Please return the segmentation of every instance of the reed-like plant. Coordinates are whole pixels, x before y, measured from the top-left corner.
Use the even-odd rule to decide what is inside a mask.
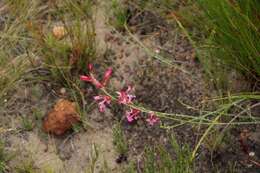
[[[211,44],[210,55],[211,60],[215,63],[210,63],[213,67],[212,70],[218,63],[223,69],[223,66],[228,68],[234,69],[250,78],[254,78],[255,80],[259,80],[260,74],[260,31],[259,33],[260,25],[260,17],[258,12],[260,11],[260,1],[256,0],[200,0],[199,3],[205,13],[207,19],[205,24],[210,30],[210,39],[209,43]]]

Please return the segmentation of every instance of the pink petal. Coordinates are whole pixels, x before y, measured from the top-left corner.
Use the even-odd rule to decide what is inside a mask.
[[[137,96],[131,95],[127,95],[128,99],[128,102],[131,103],[136,97]]]
[[[133,91],[133,86],[129,85],[126,91],[126,93],[129,93],[132,89]]]
[[[88,67],[89,71],[92,71],[93,69],[93,64],[89,64]]]
[[[107,106],[103,103],[99,103],[99,110],[100,112],[104,112],[106,107]]]
[[[126,91],[122,90],[119,92],[117,92],[118,96],[118,102],[121,104],[128,104],[132,103],[133,99],[135,99],[135,96],[127,93],[131,90],[132,90],[132,87],[130,86],[128,86],[128,89]]]
[[[102,85],[103,84],[105,86],[110,78],[112,74],[112,68],[108,68],[105,73],[103,77]]]
[[[138,118],[136,117],[140,114],[140,110],[136,109],[133,109],[133,113],[136,118]]]
[[[92,78],[90,76],[86,76],[82,75],[80,76],[80,80],[90,82],[92,81]]]
[[[106,104],[110,104],[111,102],[111,97],[109,96],[104,96],[104,101],[105,99]]]
[[[99,109],[100,112],[104,112],[106,107],[111,103],[111,97],[109,96],[104,95],[100,95],[98,96],[94,96],[94,100],[100,102],[98,103]]]
[[[126,111],[126,115],[128,122],[132,122],[134,120],[132,116],[132,114],[133,110],[131,109],[130,111]]]
[[[104,79],[108,79],[112,74],[112,68],[108,68],[105,73],[104,75]]]
[[[160,118],[159,120],[159,116],[158,118],[155,113],[151,112],[150,114],[149,112],[149,116],[146,120],[150,125],[154,125],[155,123],[159,122]]]
[[[127,118],[128,122],[132,122],[134,120],[132,116],[128,115],[130,116],[127,116]]]
[[[130,109],[130,111],[126,111],[126,115],[128,122],[131,122],[137,119],[140,112],[140,110],[136,109]]]
[[[103,96],[94,96],[94,100],[97,101],[103,99]]]
[[[97,79],[96,80],[92,74],[92,81],[91,81],[93,85],[94,85],[98,88],[102,88],[103,86]]]

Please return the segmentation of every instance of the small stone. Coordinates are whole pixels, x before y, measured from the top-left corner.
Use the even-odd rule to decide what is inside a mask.
[[[160,53],[160,49],[155,49],[155,53],[159,54]]]
[[[61,88],[60,90],[60,94],[65,95],[66,93],[66,89],[65,88]]]
[[[255,156],[255,152],[249,152],[249,156],[251,157]]]
[[[43,130],[47,133],[52,133],[56,135],[62,135],[68,130],[72,128],[73,124],[74,124],[80,121],[80,117],[76,110],[76,106],[75,103],[69,101],[64,99],[59,99],[61,100],[58,100],[54,107],[48,114],[43,123]]]

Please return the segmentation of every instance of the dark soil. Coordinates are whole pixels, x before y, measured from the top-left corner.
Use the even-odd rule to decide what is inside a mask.
[[[178,61],[184,69],[188,70],[191,74],[186,74],[179,70],[164,64],[146,55],[140,54],[136,56],[135,65],[131,65],[126,58],[121,65],[125,69],[124,73],[116,76],[121,83],[132,83],[135,87],[135,92],[138,102],[153,110],[164,112],[179,113],[198,116],[199,112],[189,109],[184,105],[190,105],[196,108],[203,108],[202,101],[215,95],[216,91],[209,82],[204,79],[205,75],[200,64],[196,59],[194,50],[187,40],[182,34],[176,33],[176,29],[151,12],[141,12],[135,9],[131,9],[132,13],[128,23],[131,30],[140,40],[151,48],[151,51],[158,49],[161,55],[173,61]],[[252,128],[240,126],[238,127],[231,127],[224,136],[223,141],[218,149],[213,149],[206,145],[202,145],[197,155],[195,163],[195,172],[230,172],[232,165],[235,165],[235,172],[246,173],[255,173],[259,171],[258,165],[248,161],[248,157],[241,148],[240,137],[240,133],[245,129],[250,129],[250,134],[258,134],[257,130],[259,126],[249,126]],[[192,150],[204,132],[203,127],[199,129],[190,125],[186,125],[169,130],[162,129],[157,126],[152,127],[146,124],[145,119],[141,118],[130,125],[123,117],[123,128],[127,137],[130,148],[130,158],[142,158],[145,147],[155,147],[159,145],[168,146],[169,142],[168,140],[170,135],[174,135],[181,144],[188,143]],[[255,138],[249,138],[247,141],[249,150],[256,153],[252,160],[259,159],[260,149],[260,142]],[[120,109],[114,109],[113,114],[117,116],[120,120],[124,114],[124,110]],[[170,123],[162,120],[161,122],[169,125]],[[137,52],[130,52],[130,57]],[[222,127],[216,133],[220,134]],[[122,42],[117,37],[118,42]],[[209,134],[209,138],[213,137]],[[128,50],[126,48],[123,52]],[[129,82],[129,75],[131,79]]]

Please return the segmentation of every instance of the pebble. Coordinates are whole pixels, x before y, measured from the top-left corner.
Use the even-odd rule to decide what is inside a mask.
[[[249,152],[249,156],[251,157],[255,156],[255,152]]]
[[[61,88],[60,91],[61,94],[64,95],[66,94],[66,89],[65,88]]]

